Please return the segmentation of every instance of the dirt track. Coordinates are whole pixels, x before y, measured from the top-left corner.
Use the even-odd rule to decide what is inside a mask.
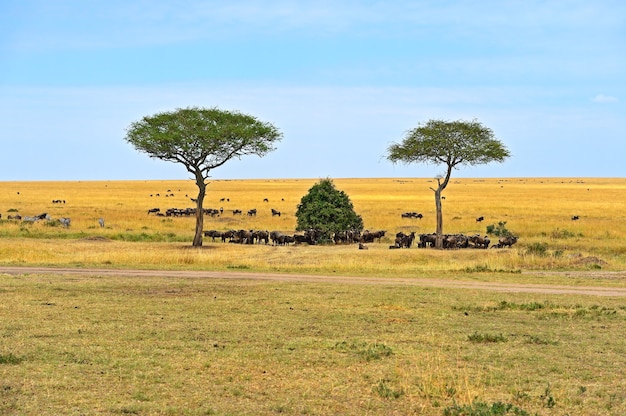
[[[578,286],[475,282],[439,279],[411,278],[352,277],[348,276],[326,276],[294,274],[258,273],[203,271],[138,270],[134,269],[63,268],[43,267],[0,267],[0,274],[18,275],[33,274],[39,275],[54,274],[59,275],[96,276],[145,277],[151,276],[179,278],[261,280],[291,282],[317,282],[353,284],[403,285],[497,291],[498,292],[517,292],[547,294],[573,294],[599,296],[626,297],[626,287],[622,288],[594,286]],[[524,274],[545,275],[562,275],[574,278],[597,278],[621,280],[626,281],[626,271],[618,272],[528,272]]]

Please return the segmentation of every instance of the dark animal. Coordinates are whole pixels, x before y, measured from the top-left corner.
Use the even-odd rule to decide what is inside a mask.
[[[402,232],[398,232],[396,236],[394,243],[397,248],[410,248],[412,245],[415,238],[415,232],[411,232],[410,234],[406,234]]]
[[[362,235],[361,238],[361,242],[364,243],[373,243],[376,239],[380,243],[381,238],[385,236],[386,230],[380,230],[372,232],[368,231],[370,230],[365,230]]]
[[[413,218],[422,219],[423,217],[424,216],[420,213],[414,212],[404,212],[406,213],[402,213],[401,216],[403,218]]]
[[[250,216],[256,216],[257,212],[257,210],[255,209],[250,209],[252,210],[248,210],[247,215]]]
[[[487,236],[483,237],[479,236],[481,235],[476,234],[476,235],[469,237],[469,242],[471,242],[474,246],[474,247],[487,249],[490,243],[490,240]]]
[[[257,243],[265,242],[264,243],[264,244],[268,244],[269,242],[269,231],[265,230],[261,230],[256,232],[256,237]]]
[[[216,230],[203,231],[204,237],[211,237],[213,242],[214,242],[216,238],[220,238],[222,234],[222,233]]]
[[[263,201],[264,202],[269,202],[269,199],[268,198],[264,198]]]
[[[571,220],[579,220],[580,217],[577,215],[573,216],[572,216]]]
[[[152,213],[155,214],[160,212],[160,208],[151,208],[153,209],[149,209],[147,212],[148,215]]]
[[[481,216],[476,218],[476,222],[482,222],[484,220],[484,216]]]
[[[436,243],[436,236],[435,232],[430,234],[420,234],[419,238],[420,242],[418,243],[418,247],[424,248],[427,247],[434,247]]]
[[[283,239],[283,233],[275,230],[270,232],[270,240],[272,241],[272,245],[280,245],[283,243],[281,242]]]
[[[273,208],[271,210],[272,216],[279,216],[279,217],[281,216],[281,212]]]
[[[235,210],[232,210],[233,215],[240,215],[242,214],[242,210],[238,209],[233,209]]]
[[[517,242],[518,238],[517,236],[508,236],[502,239],[499,239],[497,247],[502,248],[506,246],[510,247]]]
[[[361,250],[366,250],[369,248],[362,243],[359,243],[358,249],[359,248]]]

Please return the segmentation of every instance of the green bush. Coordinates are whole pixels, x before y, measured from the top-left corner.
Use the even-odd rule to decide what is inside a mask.
[[[312,229],[318,231],[317,242],[324,240],[329,240],[332,234],[350,230],[354,230],[359,232],[363,230],[363,220],[354,210],[353,205],[346,193],[336,189],[331,179],[323,179],[308,190],[308,193],[302,198],[296,212],[297,224],[296,230],[303,231]]]
[[[486,233],[490,235],[493,235],[499,237],[503,237],[512,236],[513,234],[511,231],[506,228],[506,221],[500,221],[497,225],[493,224],[487,226],[486,229]]]

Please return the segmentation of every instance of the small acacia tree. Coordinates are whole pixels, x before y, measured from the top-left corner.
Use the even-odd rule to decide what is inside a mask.
[[[325,240],[329,240],[332,234],[348,230],[362,231],[363,227],[363,220],[354,210],[353,205],[348,195],[343,191],[336,189],[332,180],[327,178],[321,180],[310,188],[307,194],[301,198],[300,204],[298,204],[296,213],[297,223],[296,230],[300,231],[312,229],[316,231],[318,241]]]
[[[193,247],[202,246],[202,236],[204,212],[203,205],[210,171],[224,164],[231,159],[247,155],[262,156],[275,149],[274,144],[281,139],[282,135],[277,128],[267,122],[262,122],[251,116],[232,111],[226,111],[215,108],[202,108],[192,107],[148,116],[131,124],[128,128],[125,140],[141,152],[147,153],[150,157],[172,162],[180,163],[192,174],[198,188],[198,195],[196,199],[196,226]]]
[[[434,191],[437,219],[436,232],[437,236],[436,247],[442,249],[443,221],[441,198],[442,192],[448,184],[453,169],[461,165],[471,166],[493,162],[502,162],[511,155],[504,145],[496,139],[492,130],[475,121],[457,121],[429,120],[427,123],[407,132],[403,142],[389,145],[387,159],[393,163],[401,162],[406,164],[419,163],[442,165],[446,167],[445,175],[437,177],[438,188],[429,188]]]

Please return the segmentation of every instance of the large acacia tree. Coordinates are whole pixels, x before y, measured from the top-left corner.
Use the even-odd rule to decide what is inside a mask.
[[[182,164],[193,177],[198,187],[198,195],[196,199],[196,226],[193,246],[198,247],[202,245],[202,235],[204,214],[203,205],[210,171],[224,164],[231,159],[247,155],[263,156],[275,149],[274,144],[282,139],[282,134],[271,124],[260,121],[252,116],[233,111],[226,111],[215,108],[203,108],[191,107],[144,117],[140,120],[132,123],[128,128],[125,140],[141,152],[147,153],[149,157]]]
[[[393,163],[420,163],[442,165],[446,168],[445,175],[437,177],[438,188],[429,188],[434,191],[437,218],[436,231],[437,236],[436,247],[442,248],[443,220],[441,198],[442,192],[448,185],[453,169],[463,165],[470,166],[503,161],[511,155],[501,142],[495,138],[493,131],[476,121],[456,121],[431,120],[407,132],[402,142],[390,144],[386,158]]]

